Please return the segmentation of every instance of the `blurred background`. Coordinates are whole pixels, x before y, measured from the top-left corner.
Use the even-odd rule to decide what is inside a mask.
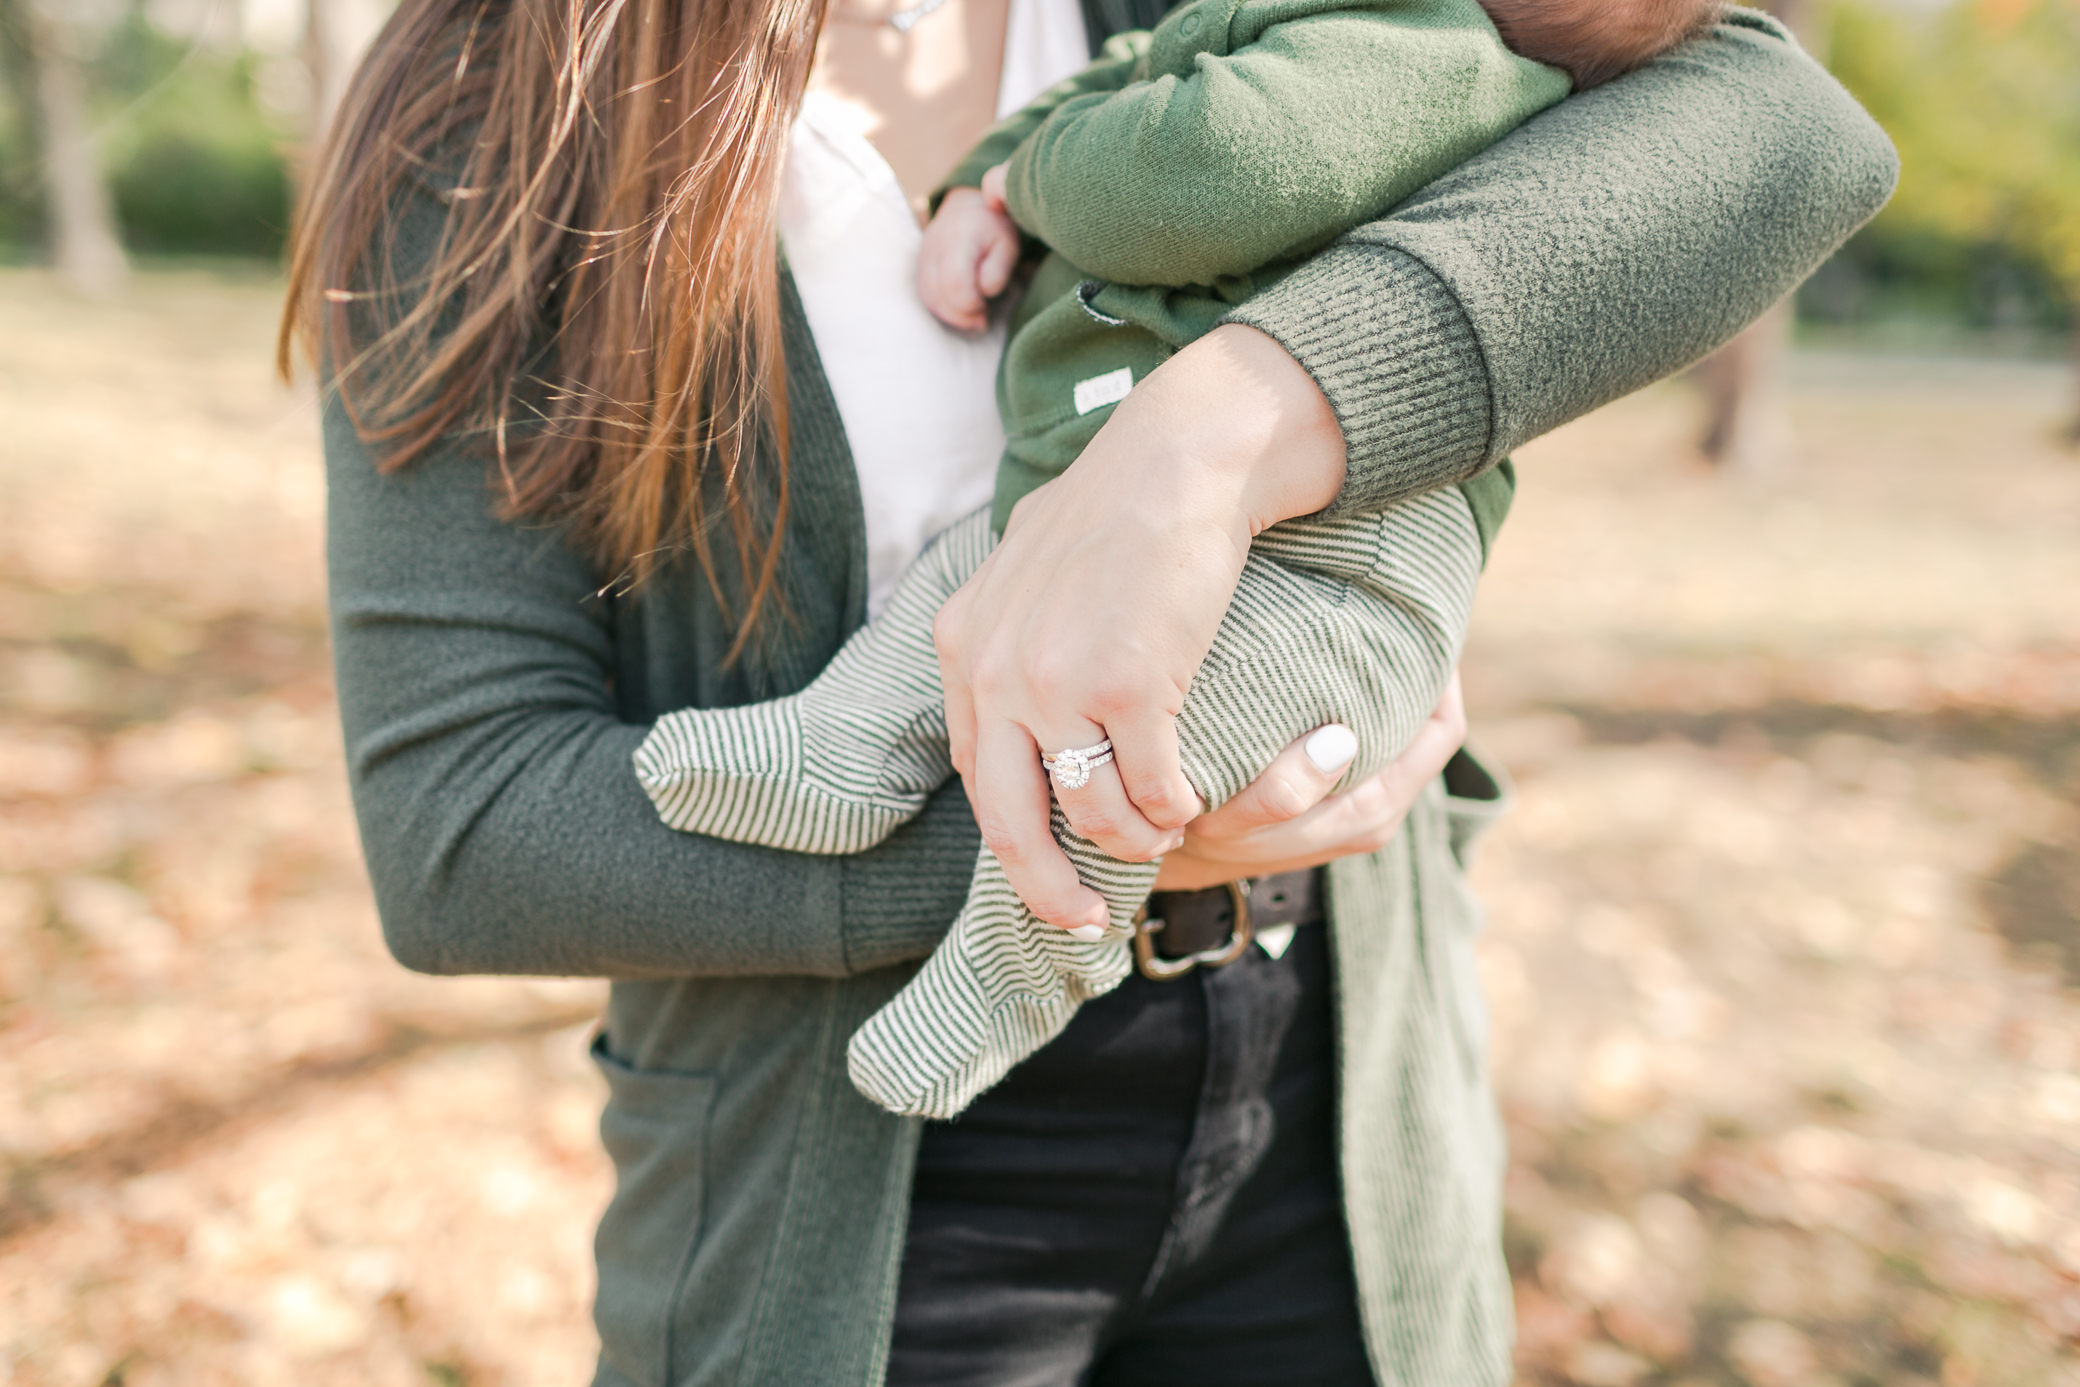
[[[1514,1145],[1508,1243],[1519,1295],[1521,1382],[1589,1387],[2076,1387],[2080,1375],[2080,477],[2080,0],[1813,1],[1783,12],[1898,141],[1906,169],[1895,201],[1783,309],[1696,373],[1621,402],[1523,450],[1520,500],[1486,584],[1466,671],[1477,736],[1517,773],[1519,806],[1482,848],[1495,1071]],[[382,953],[343,788],[322,606],[322,487],[308,381],[286,390],[269,376],[287,208],[313,135],[385,12],[383,0],[0,0],[0,1163],[0,1378],[29,1387],[175,1383],[568,1384],[590,1375],[589,1230],[609,1188],[584,1046],[601,993],[592,982],[416,979]]]

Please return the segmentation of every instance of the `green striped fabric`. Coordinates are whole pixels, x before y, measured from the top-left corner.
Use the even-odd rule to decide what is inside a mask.
[[[932,624],[938,610],[994,546],[988,526],[972,515],[941,534],[903,576],[881,617],[856,630],[821,673],[798,693],[780,699],[720,709],[684,710],[660,718],[634,756],[638,776],[666,823],[686,831],[802,852],[851,855],[870,847],[917,813],[931,793],[953,774]]]
[[[1446,488],[1367,517],[1283,522],[1255,540],[1225,619],[1188,693],[1178,726],[1184,772],[1211,808],[1243,789],[1294,739],[1327,722],[1344,722],[1357,734],[1361,751],[1343,779],[1365,778],[1408,746],[1436,704],[1458,656],[1483,556],[1474,510],[1458,488]],[[939,607],[982,562],[994,541],[986,509],[950,527],[907,573],[883,615],[855,634],[816,680],[788,698],[730,708],[680,711],[661,718],[635,754],[637,775],[666,823],[689,832],[811,853],[857,853],[912,817],[952,772],[932,621]],[[865,1095],[893,1112],[948,1119],[1060,1031],[1084,1001],[1114,988],[1127,975],[1132,918],[1153,887],[1157,863],[1122,863],[1075,834],[1057,806],[1052,829],[1083,880],[1106,897],[1112,922],[1100,939],[1081,941],[1036,919],[1016,896],[987,845],[981,849],[967,900],[949,936],[908,984],[856,1032],[847,1051],[851,1079]]]

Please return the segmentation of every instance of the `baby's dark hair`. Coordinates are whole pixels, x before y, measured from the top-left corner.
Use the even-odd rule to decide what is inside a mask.
[[[1710,27],[1725,13],[1725,0],[1482,0],[1483,7],[1496,25],[1505,43],[1518,54],[1569,72],[1577,93],[1625,74]]]

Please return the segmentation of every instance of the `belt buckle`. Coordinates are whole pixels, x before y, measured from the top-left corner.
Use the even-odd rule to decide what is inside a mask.
[[[1147,903],[1143,903],[1134,918],[1134,953],[1137,969],[1144,977],[1157,981],[1169,981],[1185,976],[1200,966],[1218,968],[1233,962],[1241,956],[1254,939],[1249,903],[1249,881],[1225,882],[1235,909],[1230,941],[1221,947],[1204,950],[1176,959],[1165,959],[1155,953],[1152,930],[1147,927]]]

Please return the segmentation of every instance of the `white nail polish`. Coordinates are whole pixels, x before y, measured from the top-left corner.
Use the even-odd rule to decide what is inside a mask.
[[[1068,929],[1067,933],[1072,937],[1085,942],[1094,942],[1103,938],[1106,931],[1106,926],[1095,924]]]
[[[1331,724],[1318,729],[1307,738],[1304,744],[1305,753],[1318,770],[1326,774],[1339,771],[1351,762],[1357,753],[1358,745],[1355,734],[1348,728],[1339,724]]]

